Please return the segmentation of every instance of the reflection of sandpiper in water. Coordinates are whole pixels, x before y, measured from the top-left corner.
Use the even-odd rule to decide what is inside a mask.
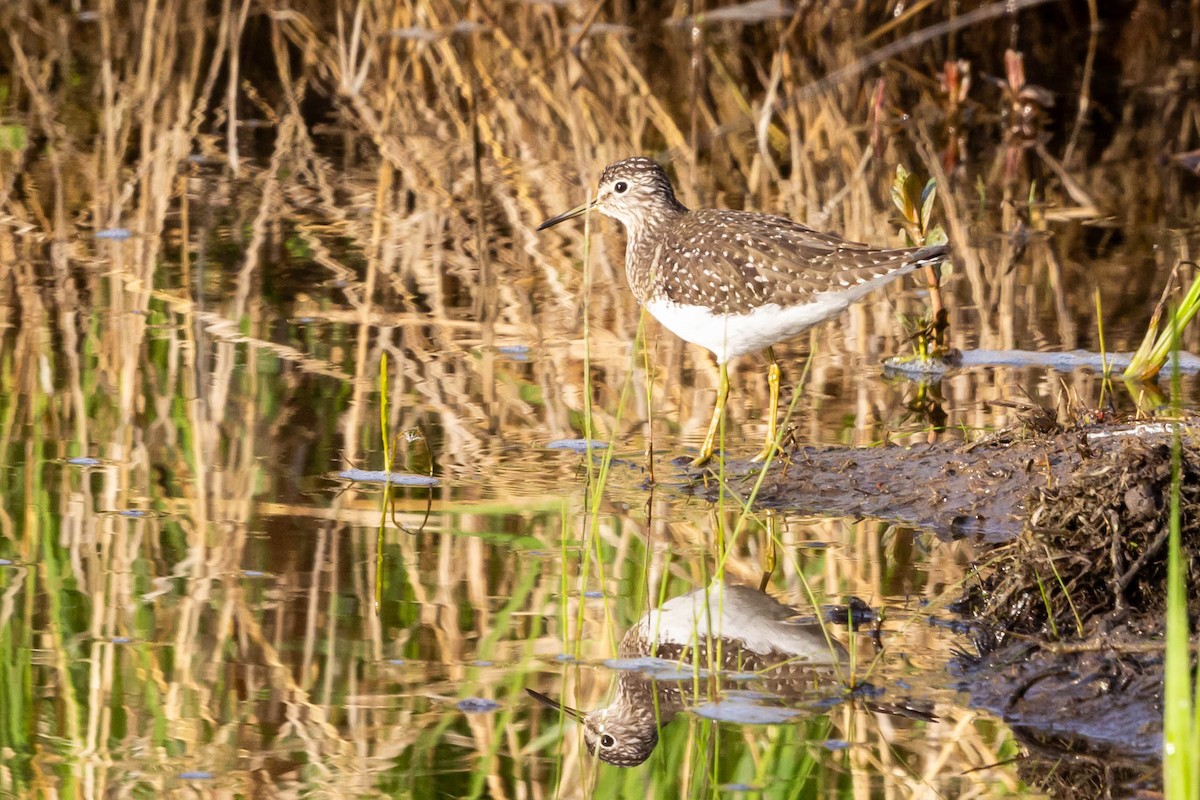
[[[620,644],[616,695],[610,705],[585,713],[569,708],[536,691],[526,690],[535,698],[583,723],[588,750],[606,762],[619,766],[634,766],[646,760],[658,742],[658,730],[686,706],[710,699],[702,693],[709,687],[753,688],[787,700],[794,707],[798,701],[826,699],[838,677],[835,667],[844,662],[845,652],[841,645],[828,637],[818,622],[794,622],[799,612],[756,589],[714,581],[707,590],[701,589],[669,600],[658,609],[647,614],[625,634]],[[681,664],[690,665],[686,671],[663,672]]]

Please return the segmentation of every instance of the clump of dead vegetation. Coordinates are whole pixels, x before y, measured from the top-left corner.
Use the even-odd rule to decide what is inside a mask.
[[[1079,440],[1084,459],[1066,480],[1036,488],[1028,500],[1026,535],[992,554],[996,558],[971,601],[977,616],[988,621],[988,632],[980,637],[983,651],[994,649],[1012,634],[1040,639],[1047,642],[1086,638],[1111,631],[1119,623],[1131,633],[1157,635],[1164,612],[1172,462],[1169,438],[1161,436],[1129,436],[1119,447],[1091,451],[1085,437]],[[1182,442],[1181,519],[1182,540],[1189,564],[1189,585],[1200,579],[1200,444],[1186,434]],[[1196,613],[1197,599],[1193,598],[1192,614]]]

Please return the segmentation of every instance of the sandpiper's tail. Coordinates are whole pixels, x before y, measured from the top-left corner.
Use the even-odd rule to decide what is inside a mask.
[[[912,262],[917,265],[927,265],[940,262],[945,261],[950,252],[949,244],[940,244],[938,245],[930,245],[911,251]]]

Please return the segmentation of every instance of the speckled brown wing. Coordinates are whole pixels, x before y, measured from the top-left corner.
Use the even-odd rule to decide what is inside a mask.
[[[722,311],[746,311],[771,302],[790,306],[812,301],[813,294],[855,286],[909,266],[918,253],[917,249],[881,250],[812,229],[785,218],[742,212],[700,209],[683,215],[663,241],[671,242],[659,251],[655,267],[662,281],[661,292],[670,301],[690,305],[703,305]]]

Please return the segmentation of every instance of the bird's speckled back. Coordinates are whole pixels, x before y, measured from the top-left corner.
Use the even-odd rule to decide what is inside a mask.
[[[945,254],[945,246],[901,249],[877,249],[814,230],[785,218],[750,212],[711,209],[689,210],[677,200],[665,171],[652,160],[639,157],[611,163],[602,174],[597,198],[600,211],[622,222],[627,232],[626,270],[629,283],[639,302],[661,301],[710,308],[719,313],[745,313],[767,304],[790,306],[811,302],[815,295],[870,283],[888,274],[901,274]]]

